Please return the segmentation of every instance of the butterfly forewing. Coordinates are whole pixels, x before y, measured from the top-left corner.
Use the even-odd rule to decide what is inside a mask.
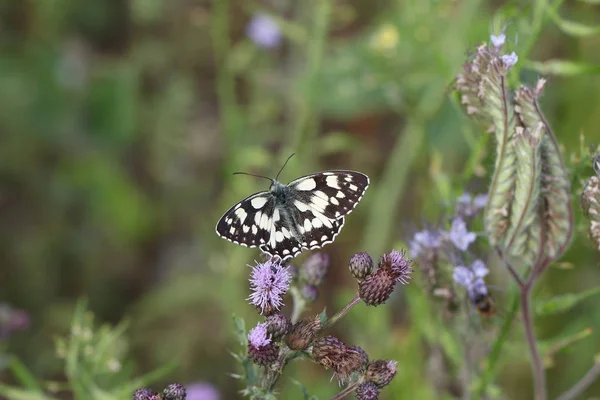
[[[272,228],[272,216],[275,206],[275,200],[269,192],[259,192],[241,201],[229,209],[222,217],[219,221],[216,227],[217,233],[222,237],[234,243],[249,247],[255,247],[268,242]]]
[[[369,179],[366,175],[353,171],[335,170],[315,174],[299,178],[289,183],[288,187],[298,191],[298,200],[313,209],[319,211],[328,218],[336,219],[344,216],[350,213],[356,206],[363,196],[369,184]]]

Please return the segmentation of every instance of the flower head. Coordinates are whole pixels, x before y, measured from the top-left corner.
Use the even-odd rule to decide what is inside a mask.
[[[202,382],[198,382],[187,385],[187,400],[220,400],[220,394],[218,390],[212,385],[208,383]]]
[[[467,230],[466,224],[462,218],[455,218],[452,223],[452,225],[449,234],[449,238],[454,245],[461,251],[466,251],[469,245],[476,240],[476,234]]]
[[[350,271],[355,278],[360,281],[372,273],[374,267],[372,258],[365,252],[359,252],[352,257],[349,262],[349,267]]]
[[[502,55],[501,58],[502,62],[503,62],[506,69],[509,69],[517,63],[518,59],[518,55],[514,52],[510,54],[506,55]]]
[[[176,383],[172,383],[165,388],[163,392],[163,396],[164,400],[186,400],[187,398],[186,388],[182,384]]]
[[[281,33],[277,23],[272,18],[265,14],[258,14],[253,16],[246,28],[246,33],[251,40],[257,45],[264,48],[276,48],[281,42]]]
[[[506,39],[506,35],[503,33],[498,34],[500,35],[491,35],[490,39],[494,47],[500,47],[504,45]]]
[[[381,266],[385,263],[389,263],[390,268],[393,273],[396,277],[396,282],[398,283],[407,284],[411,277],[410,275],[412,272],[412,261],[405,256],[405,251],[392,250],[389,254],[384,254],[380,263]]]
[[[381,388],[388,385],[397,373],[397,362],[392,360],[378,360],[370,363],[367,369],[367,380],[377,385],[377,387]]]
[[[397,283],[407,284],[410,279],[410,275],[412,272],[412,261],[405,256],[405,252],[394,250],[388,254],[384,254],[381,258],[378,265],[379,267],[375,272],[369,275],[359,283],[359,297],[368,305],[376,306],[385,303],[393,291]]]
[[[264,323],[259,323],[255,328],[251,329],[248,335],[248,358],[257,364],[265,366],[271,364],[277,359],[279,348],[275,343],[273,343],[270,336],[268,336],[267,325]]]
[[[290,283],[292,277],[287,268],[282,266],[277,262],[270,260],[262,264],[257,262],[256,266],[252,267],[251,277],[250,281],[252,293],[248,299],[254,305],[259,308],[262,314],[270,314],[280,309],[283,305],[282,299],[288,290]]]
[[[355,372],[364,371],[368,362],[368,356],[361,348],[357,347],[348,346],[337,338],[331,335],[316,339],[313,343],[312,353],[313,359],[319,363],[327,369],[332,369],[335,373],[340,382],[344,382],[350,378],[351,374]]]
[[[441,236],[439,232],[427,230],[422,230],[424,231],[417,232],[409,243],[409,253],[412,258],[417,258],[423,255],[428,250],[437,248],[440,244],[440,240]]]
[[[301,280],[310,285],[315,286],[319,286],[322,282],[327,272],[329,265],[329,256],[324,253],[315,253],[308,258],[304,263],[301,268],[299,272],[299,276]]]
[[[271,343],[271,339],[268,335],[267,329],[267,325],[264,323],[259,323],[256,327],[250,330],[248,336],[248,341],[250,345],[256,348],[260,348],[265,346]]]
[[[379,397],[379,389],[375,383],[367,381],[360,384],[355,391],[357,400],[377,400]]]
[[[480,260],[475,260],[469,267],[461,266],[454,267],[453,276],[454,281],[461,286],[468,290],[467,291],[472,301],[481,296],[487,295],[487,288],[483,279],[489,272],[484,262]]]

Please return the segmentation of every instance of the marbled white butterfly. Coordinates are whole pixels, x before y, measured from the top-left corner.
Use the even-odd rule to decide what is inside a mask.
[[[215,227],[218,235],[234,243],[249,247],[259,247],[261,251],[273,257],[278,257],[284,260],[295,257],[305,249],[316,249],[333,242],[344,224],[344,217],[351,213],[363,196],[369,184],[369,178],[362,173],[345,170],[331,170],[301,177],[285,185],[277,181],[279,173],[275,179],[261,177],[272,181],[269,191],[261,192],[251,195],[230,208],[221,218]]]

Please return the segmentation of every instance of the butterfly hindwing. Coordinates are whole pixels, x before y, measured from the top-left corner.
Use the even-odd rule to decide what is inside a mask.
[[[293,221],[288,209],[276,206],[273,213],[271,229],[268,241],[264,244],[260,245],[260,250],[272,256],[277,256],[283,259],[292,258],[301,253],[302,249],[301,242],[301,235]]]
[[[219,221],[216,227],[216,232],[222,237],[232,242],[243,246],[252,247],[256,247],[268,242],[272,228],[272,216],[275,205],[275,200],[269,192],[259,192],[241,201],[229,209],[222,217]]]
[[[360,172],[341,170],[334,170],[319,173],[299,178],[289,183],[288,186],[297,192],[298,200],[311,208],[320,212],[327,217],[331,219],[337,219],[349,214],[356,206],[363,196],[369,184],[369,178]]]

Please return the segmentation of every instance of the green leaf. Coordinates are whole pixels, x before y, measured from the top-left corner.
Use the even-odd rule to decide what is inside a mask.
[[[558,13],[555,13],[548,8],[548,12],[552,19],[561,30],[565,33],[569,35],[579,37],[583,37],[593,35],[600,33],[600,26],[590,26],[573,21],[566,20],[561,17]]]
[[[538,301],[535,308],[535,315],[540,316],[549,315],[566,311],[572,308],[582,301],[594,295],[600,294],[600,286],[580,293],[572,293],[554,297],[548,300],[540,302]]]
[[[590,74],[596,74],[600,73],[600,65],[588,64],[570,61],[568,60],[550,60],[545,62],[527,61],[524,63],[525,67],[532,70],[545,75],[572,76]]]
[[[10,360],[10,368],[16,379],[20,384],[22,386],[33,394],[34,393],[42,394],[42,390],[36,379],[26,366],[16,357],[12,356]]]
[[[589,327],[570,335],[558,337],[548,341],[539,341],[539,349],[543,356],[546,365],[549,366],[553,365],[553,358],[556,353],[565,348],[576,342],[585,338],[591,335],[593,330]]]
[[[245,326],[245,322],[243,318],[233,315],[233,321],[234,325],[235,333],[238,338],[239,341],[242,346],[246,346],[247,344],[247,332]]]

